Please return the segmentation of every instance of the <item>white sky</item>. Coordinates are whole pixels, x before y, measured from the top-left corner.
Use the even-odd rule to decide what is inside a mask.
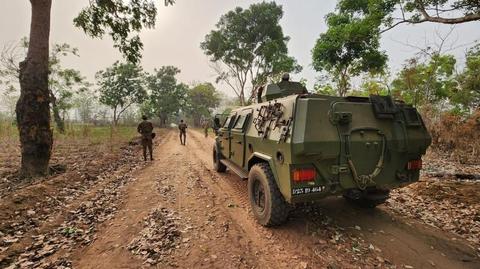
[[[175,6],[163,7],[163,0],[159,0],[159,12],[155,29],[143,31],[141,36],[145,46],[142,63],[145,70],[149,71],[164,65],[174,65],[183,70],[178,79],[186,83],[207,81],[214,82],[215,76],[209,65],[208,59],[199,47],[200,43],[222,15],[237,6],[247,7],[252,3],[261,1],[233,0],[177,0]],[[121,55],[113,48],[109,35],[102,40],[88,38],[81,30],[74,27],[72,21],[79,11],[88,4],[88,0],[53,0],[51,35],[51,43],[68,43],[79,49],[80,57],[70,57],[63,62],[66,66],[78,69],[92,81],[96,72],[121,59]],[[285,34],[290,36],[289,48],[290,52],[304,68],[301,73],[293,76],[294,79],[307,78],[309,87],[314,83],[318,74],[311,68],[311,51],[320,33],[326,30],[324,16],[335,9],[336,0],[278,0],[279,4],[283,5],[284,16],[281,22]],[[386,50],[390,58],[390,65],[394,72],[398,70],[407,58],[412,57],[418,50],[401,43],[415,44],[424,48],[426,42],[434,42],[435,32],[446,33],[451,26],[432,24],[412,25],[400,26],[386,33],[382,40],[382,48]],[[0,0],[0,47],[7,43],[16,41],[29,34],[30,14],[30,2],[26,0]],[[450,51],[462,61],[467,46],[461,46],[480,39],[480,22],[473,22],[456,26],[450,41],[461,47]],[[232,95],[225,86],[218,85],[218,88]]]

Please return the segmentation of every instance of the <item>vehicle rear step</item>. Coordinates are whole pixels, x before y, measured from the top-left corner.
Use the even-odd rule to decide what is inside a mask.
[[[240,167],[234,163],[229,160],[225,159],[222,159],[219,161],[236,174],[243,179],[248,179],[248,173],[246,172]]]

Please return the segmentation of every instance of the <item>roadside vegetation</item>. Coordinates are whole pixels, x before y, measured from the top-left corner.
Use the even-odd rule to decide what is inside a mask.
[[[303,269],[313,266],[301,259],[311,259],[326,268],[360,267],[365,268],[414,268],[403,261],[426,250],[440,260],[427,261],[433,268],[444,260],[462,263],[467,259],[473,269],[480,257],[480,180],[480,43],[461,44],[465,49],[464,58],[449,53],[458,45],[452,36],[455,24],[480,23],[480,2],[469,0],[338,0],[335,9],[324,18],[327,26],[314,44],[304,44],[311,52],[311,66],[301,66],[288,49],[290,38],[282,27],[282,18],[288,16],[281,5],[273,1],[258,2],[246,7],[237,7],[223,14],[198,45],[210,62],[214,79],[210,81],[185,82],[180,79],[181,67],[161,63],[147,71],[141,64],[143,44],[139,33],[156,25],[158,2],[168,8],[176,3],[172,0],[89,1],[73,20],[74,25],[84,32],[86,38],[110,38],[121,57],[103,70],[92,65],[97,75],[89,80],[81,71],[65,66],[66,57],[80,59],[82,53],[75,45],[49,38],[52,0],[31,0],[32,22],[29,36],[0,46],[0,254],[0,267],[72,268],[72,259],[82,260],[82,251],[95,241],[102,224],[115,218],[115,229],[123,233],[125,218],[133,228],[137,222],[143,226],[139,237],[131,231],[125,238],[136,238],[130,245],[130,251],[145,259],[144,264],[154,265],[171,256],[187,267],[199,266],[224,268],[233,264],[239,267],[290,267],[291,258]],[[364,228],[352,222],[352,215],[328,206],[331,200],[297,209],[294,224],[271,232],[255,226],[246,208],[245,185],[228,174],[221,175],[211,174],[211,138],[204,138],[199,130],[212,125],[211,118],[218,113],[229,113],[233,108],[253,104],[261,86],[279,81],[284,73],[299,74],[310,67],[318,75],[309,93],[343,96],[391,95],[394,99],[412,105],[420,111],[432,137],[432,144],[424,159],[424,168],[419,182],[392,192],[391,199],[372,216],[364,211],[355,211]],[[435,40],[402,44],[415,50],[399,70],[393,70],[387,52],[381,46],[382,36],[393,28],[424,23],[453,26],[449,31],[434,33]],[[141,161],[136,127],[143,114],[156,126],[155,150],[161,148],[162,158],[146,164]],[[177,137],[171,130],[182,118],[189,124],[188,152],[177,146]],[[159,208],[156,203],[149,214],[144,214],[144,197],[170,208]],[[98,253],[94,253],[83,260],[85,268],[95,267]],[[207,247],[194,250],[195,259],[188,258],[192,241]],[[435,238],[443,248],[439,251],[422,238]],[[432,232],[427,234],[415,229],[417,222],[425,224]],[[128,254],[118,252],[110,258],[120,264]],[[412,237],[411,241],[390,243],[405,235]],[[102,246],[106,252],[120,248],[107,244]],[[220,252],[230,259],[227,265],[218,256]],[[415,262],[425,267],[424,257],[416,257]],[[280,253],[276,256],[263,255],[273,249]],[[369,243],[370,237],[385,250]],[[165,241],[148,242],[152,236]],[[448,233],[455,239],[440,238]],[[145,184],[133,189],[130,184]],[[220,92],[220,87],[227,88],[228,93]],[[210,254],[208,247],[219,252]]]

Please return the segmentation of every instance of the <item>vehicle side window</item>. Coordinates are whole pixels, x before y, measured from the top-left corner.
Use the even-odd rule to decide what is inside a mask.
[[[228,127],[230,123],[231,117],[230,117],[226,119],[222,127],[224,128],[228,128]]]
[[[236,129],[243,129],[244,124],[246,119],[246,115],[241,115],[237,120],[233,128]]]
[[[223,126],[223,128],[227,128],[227,129],[231,128],[232,123],[236,120],[235,119],[236,115],[232,115],[234,116],[229,117],[225,122]]]

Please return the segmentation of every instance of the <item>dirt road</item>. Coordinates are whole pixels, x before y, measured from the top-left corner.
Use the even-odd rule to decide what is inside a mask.
[[[246,183],[231,173],[218,174],[211,169],[211,150],[213,139],[206,139],[198,132],[191,130],[185,146],[181,146],[174,130],[161,136],[162,143],[156,148],[155,161],[135,174],[135,179],[125,187],[121,205],[114,217],[99,226],[95,240],[88,246],[76,249],[70,257],[74,268],[137,268],[142,267],[169,268],[173,267],[188,268],[407,268],[480,268],[480,262],[476,257],[475,251],[461,240],[449,234],[423,225],[414,220],[400,217],[383,207],[367,211],[351,207],[339,198],[331,198],[314,205],[296,207],[287,225],[273,229],[266,229],[256,224],[249,211],[247,200]],[[153,236],[157,240],[149,240]]]

